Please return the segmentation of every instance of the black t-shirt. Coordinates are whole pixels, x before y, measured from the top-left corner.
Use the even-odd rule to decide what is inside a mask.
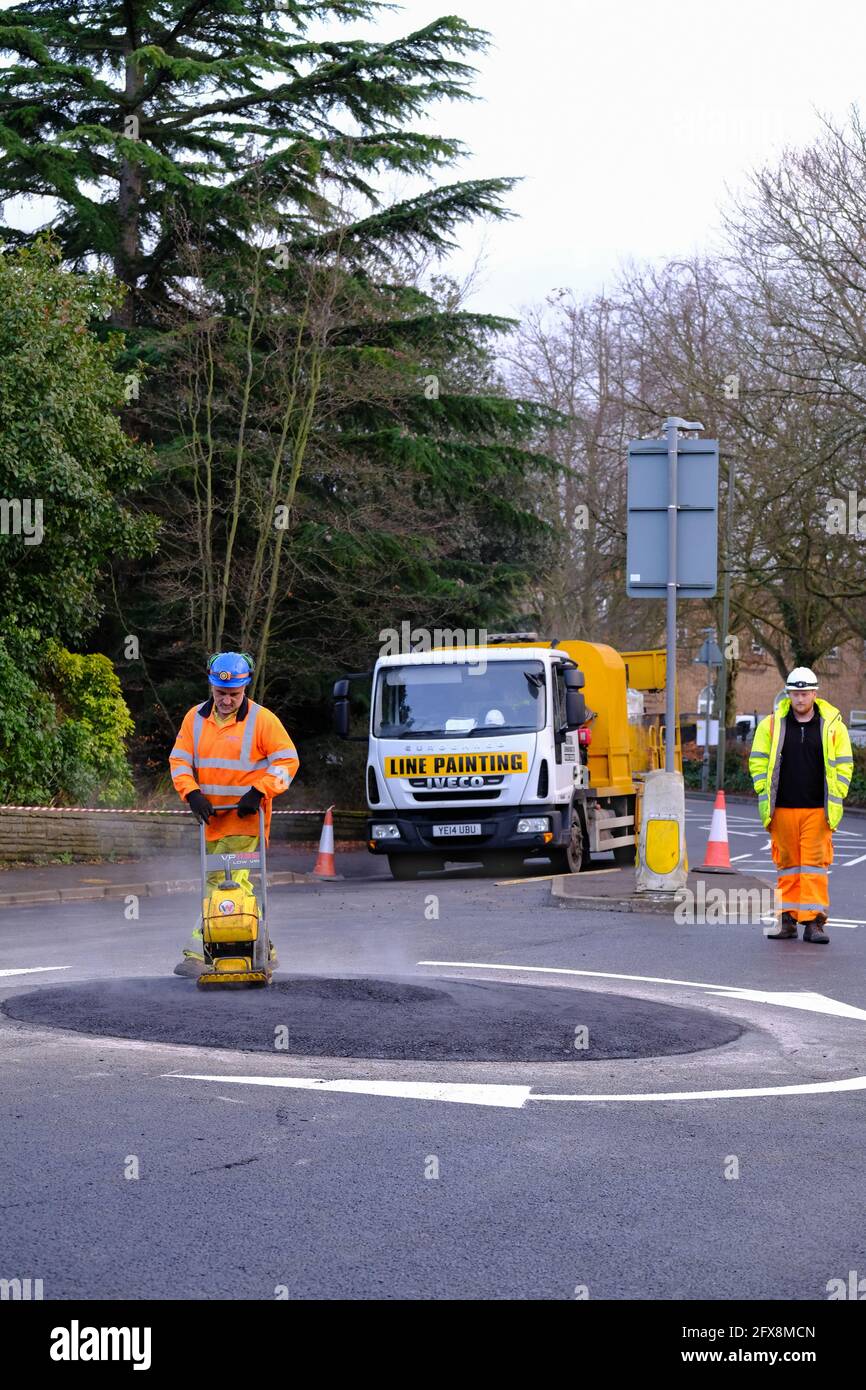
[[[824,806],[824,771],[820,732],[820,714],[814,707],[812,718],[804,723],[797,721],[792,708],[787,715],[777,795],[775,805],[792,808],[815,808]]]

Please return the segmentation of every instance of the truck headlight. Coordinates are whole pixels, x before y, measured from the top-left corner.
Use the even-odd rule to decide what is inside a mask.
[[[396,839],[401,837],[398,825],[391,823],[384,823],[382,824],[373,824],[371,828],[371,837],[375,839]]]
[[[531,817],[521,818],[516,825],[517,833],[541,833],[549,830],[549,818],[544,816],[539,817]]]

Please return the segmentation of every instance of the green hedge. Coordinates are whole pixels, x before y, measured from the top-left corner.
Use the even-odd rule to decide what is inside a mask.
[[[748,770],[749,745],[739,745],[733,748],[727,746],[725,761],[725,790],[730,792],[755,794]],[[854,770],[846,804],[853,806],[866,806],[866,748],[854,747]],[[690,754],[687,748],[684,752],[683,765],[684,782],[687,789],[700,789],[702,763],[700,758]],[[711,749],[710,766],[710,789],[715,790],[715,754]]]
[[[126,756],[125,740],[133,732],[133,724],[110,660],[102,655],[80,655],[69,652],[53,639],[42,643],[34,630],[0,636],[0,802],[33,805],[79,804],[125,806],[134,803],[134,789]]]

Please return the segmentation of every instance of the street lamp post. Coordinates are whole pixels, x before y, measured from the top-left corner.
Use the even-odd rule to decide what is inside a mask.
[[[722,654],[715,640],[715,630],[712,626],[701,629],[705,634],[705,639],[695,660],[695,664],[705,664],[707,673],[705,712],[705,731],[701,781],[701,791],[706,792],[709,788],[709,755],[711,718],[713,702],[712,667],[723,668]]]
[[[727,665],[728,631],[730,619],[730,602],[732,554],[733,508],[735,488],[735,460],[732,452],[729,458],[725,540],[725,569],[723,586],[722,640],[725,656],[719,675],[719,695],[720,719],[717,749],[716,778],[716,791],[724,790],[725,774],[726,745]]]

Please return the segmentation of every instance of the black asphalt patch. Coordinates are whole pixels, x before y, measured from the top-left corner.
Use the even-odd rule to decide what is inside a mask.
[[[51,987],[6,998],[1,1008],[14,1019],[96,1035],[247,1051],[325,1057],[443,1061],[575,1061],[666,1056],[714,1048],[736,1040],[743,1030],[735,1022],[706,1008],[691,1009],[595,991],[493,982],[392,978],[297,976],[276,979],[268,990],[199,990],[193,981],[173,977],[94,982]]]

